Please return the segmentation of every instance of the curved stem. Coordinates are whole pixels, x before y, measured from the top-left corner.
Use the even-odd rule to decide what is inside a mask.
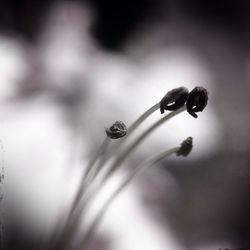
[[[94,156],[89,163],[85,172],[82,176],[79,187],[68,214],[66,219],[61,230],[61,234],[66,238],[71,238],[68,236],[72,233],[69,231],[73,231],[73,227],[77,227],[77,219],[79,218],[80,212],[83,209],[78,208],[80,202],[82,198],[82,197],[87,190],[89,186],[91,180],[90,175],[91,177],[92,172],[94,172],[94,166],[99,156],[104,154],[105,153],[110,142],[110,137],[106,136],[95,155]],[[62,241],[65,242],[65,239]]]
[[[73,203],[71,208],[69,217],[71,217],[83,194],[85,190],[88,186],[89,181],[88,180],[88,179],[90,175],[93,170],[94,165],[96,162],[99,156],[105,152],[110,142],[110,138],[107,136],[106,136],[103,142],[100,146],[98,150],[92,159],[89,163],[86,171],[83,175],[80,182],[80,186],[79,187]]]
[[[89,229],[81,242],[80,246],[85,246],[92,238],[96,229],[105,213],[117,196],[131,183],[134,179],[142,174],[145,170],[161,160],[175,153],[179,150],[179,146],[165,151],[151,157],[145,161],[141,164],[135,170],[118,188],[110,197],[106,202],[93,221],[90,226]]]
[[[82,178],[80,186],[72,207],[69,217],[66,224],[66,227],[70,228],[74,227],[74,225],[78,220],[82,210],[79,206],[78,210],[77,207],[78,206],[84,193],[85,188],[87,183],[92,182],[101,169],[101,168],[108,158],[114,154],[120,146],[124,143],[124,139],[128,137],[145,119],[159,108],[159,103],[157,103],[140,116],[129,128],[128,131],[127,136],[116,145],[115,149],[108,154],[106,150],[110,141],[108,137],[106,137],[93,159],[90,162],[85,173]],[[159,126],[171,118],[180,113],[186,109],[186,107],[183,107],[178,110],[169,113],[152,125],[138,138],[119,156],[115,160],[108,171],[104,176],[97,190],[92,193],[87,192],[85,201],[87,201],[95,196],[100,188],[116,170],[120,165],[133,150],[149,135]],[[100,160],[99,165],[95,168],[95,172],[93,172],[94,168],[93,167],[97,160],[100,155],[103,157]],[[88,178],[91,178],[87,182]],[[91,177],[91,172],[93,174]]]
[[[90,196],[86,197],[88,201],[94,199],[97,195],[101,188],[111,176],[117,169],[131,152],[149,135],[159,126],[170,119],[182,112],[186,110],[185,106],[176,111],[171,111],[173,112],[169,113],[159,120],[153,124],[132,143],[120,156],[118,156],[111,166],[108,172],[105,174],[98,187],[98,189],[92,190],[94,191],[88,195]]]
[[[160,107],[160,103],[158,103],[156,104],[150,108],[145,112],[132,124],[130,126],[128,129],[128,135],[130,135],[139,125],[153,113],[159,109]]]
[[[98,187],[99,188],[95,190],[86,197],[87,201],[94,199],[94,198],[98,193],[101,189],[101,188],[106,182],[109,178],[116,170],[120,165],[133,150],[149,135],[158,127],[168,120],[172,118],[182,112],[186,110],[185,106],[176,111],[171,111],[173,112],[169,113],[159,120],[153,124],[132,143],[121,155],[117,157],[115,161],[111,166],[111,167],[107,173],[105,174]]]
[[[158,103],[154,105],[146,111],[129,126],[127,131],[127,135],[115,145],[111,149],[110,151],[103,155],[102,160],[101,158],[97,169],[97,171],[94,177],[98,174],[101,169],[101,166],[103,166],[109,158],[113,156],[124,143],[142,122],[148,118],[149,116],[160,108],[160,103]]]
[[[106,136],[103,142],[100,146],[98,150],[92,159],[87,166],[86,172],[85,173],[83,179],[86,179],[90,173],[93,168],[94,165],[100,155],[104,154],[110,142],[110,138],[107,136]]]
[[[168,120],[182,112],[186,110],[186,108],[185,106],[176,111],[169,113],[155,123],[153,124],[141,135],[119,156],[116,159],[111,166],[109,170],[105,175],[101,184],[105,183],[107,180],[115,171],[126,158],[140,143],[158,127]]]
[[[105,163],[119,148],[124,142],[133,132],[139,125],[153,113],[160,108],[160,103],[157,103],[150,108],[146,111],[129,126],[126,136],[116,144],[110,152],[107,152],[107,148],[108,144],[110,141],[108,137],[106,137],[106,138],[93,159],[88,166],[86,171],[85,178],[83,178],[82,182],[84,181],[86,177],[89,177],[89,182],[92,182],[98,174]],[[92,167],[93,165],[100,155],[102,156],[96,168],[95,167],[95,172],[92,171],[92,177],[91,174]],[[84,188],[83,186],[84,184],[81,185],[81,190],[79,190],[79,193],[75,202],[77,202],[78,203],[80,198],[81,198],[83,193],[80,191]],[[75,209],[76,204],[73,208]],[[88,200],[89,196],[87,196]]]

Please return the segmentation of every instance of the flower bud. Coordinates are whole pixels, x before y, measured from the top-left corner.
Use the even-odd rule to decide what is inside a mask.
[[[208,100],[208,93],[206,89],[202,87],[196,87],[189,93],[186,105],[188,113],[191,115],[195,118],[197,118],[198,117],[196,113],[196,112],[200,112],[203,111],[207,104]]]
[[[127,128],[125,124],[124,123],[120,121],[116,121],[109,129],[106,129],[106,132],[107,136],[111,138],[112,139],[117,139],[125,136],[127,132]]]
[[[177,156],[184,156],[184,157],[188,155],[191,151],[193,146],[193,139],[192,137],[188,137],[187,139],[182,142],[180,147],[178,151],[176,153]]]
[[[164,114],[164,110],[174,111],[182,107],[185,103],[188,97],[188,89],[184,87],[178,87],[180,88],[176,88],[168,92],[162,99],[160,103],[160,112]]]

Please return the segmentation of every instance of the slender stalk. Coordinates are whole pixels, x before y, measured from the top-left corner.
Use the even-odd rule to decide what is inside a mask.
[[[158,127],[168,120],[172,118],[182,112],[186,110],[186,108],[185,106],[175,111],[169,113],[162,118],[157,121],[157,122],[153,124],[143,133],[123,152],[120,156],[118,156],[111,166],[109,170],[105,175],[103,179],[101,184],[105,183],[107,180],[115,171],[131,152],[148,136]]]
[[[168,120],[182,112],[187,108],[183,107],[178,110],[170,113],[169,113],[155,123],[153,124],[126,149],[115,161],[111,166],[111,167],[108,172],[104,175],[104,177],[99,185],[97,190],[93,190],[93,192],[91,193],[87,193],[89,194],[84,197],[86,202],[94,198],[98,193],[101,188],[106,182],[109,178],[116,170],[120,165],[133,150],[149,135],[158,127]],[[76,216],[77,217],[79,217],[80,211],[79,212]],[[76,219],[77,222],[77,218]]]
[[[150,108],[139,117],[136,121],[132,123],[128,129],[127,135],[126,138],[146,119],[153,113],[159,109],[160,107],[160,103],[158,103],[156,104]]]
[[[110,138],[107,136],[106,136],[103,142],[96,153],[92,159],[89,163],[87,167],[86,171],[83,177],[83,179],[86,179],[87,177],[90,173],[99,156],[105,153],[106,150],[110,142]]]
[[[95,164],[99,157],[105,155],[107,149],[109,145],[111,140],[110,139],[108,136],[106,136],[103,142],[100,146],[98,150],[92,159],[89,163],[86,171],[82,177],[78,191],[72,207],[73,211],[74,210],[82,197],[83,193],[88,189],[91,182],[93,178],[92,179],[93,174],[94,176],[96,171],[95,168]]]
[[[94,235],[95,230],[99,224],[106,211],[107,211],[111,204],[120,193],[137,177],[141,175],[145,170],[158,162],[163,159],[177,152],[181,148],[179,147],[175,147],[173,148],[162,152],[151,157],[145,161],[141,164],[135,170],[118,188],[110,197],[105,203],[91,224],[88,231],[87,232],[82,240],[80,244],[81,247],[86,245],[92,238]]]
[[[98,174],[102,167],[104,165],[108,158],[112,156],[124,142],[133,132],[138,126],[154,112],[160,108],[160,103],[157,103],[150,108],[146,111],[137,119],[132,123],[128,129],[126,136],[119,141],[109,153],[107,152],[107,148],[110,142],[110,138],[107,136],[94,157],[87,167],[87,169],[83,178],[75,200],[73,206],[73,211],[79,202],[83,194],[84,184],[84,182],[87,178],[87,184],[92,182]],[[95,172],[93,167],[95,163],[100,156],[101,156],[101,158],[98,164],[95,169]]]
[[[186,110],[186,109],[187,108],[183,107],[178,110],[170,113],[169,113],[150,126],[147,130],[143,133],[119,156],[116,159],[107,173],[105,174],[98,187],[98,189],[95,189],[90,193],[84,197],[84,201],[87,201],[87,203],[95,197],[101,189],[101,188],[106,182],[110,177],[122,163],[137,146],[149,135],[158,127],[168,120],[174,117],[180,113]],[[78,215],[75,216],[79,216],[79,213]]]
[[[93,180],[99,172],[106,159],[105,156],[108,144],[110,140],[107,136],[96,154],[88,166],[84,176],[83,177],[75,199],[70,213],[69,218],[66,223],[66,232],[72,231],[72,227],[75,227],[78,221],[83,208],[76,208],[79,204],[84,193],[85,188],[87,183],[92,183]],[[119,156],[116,159],[109,170],[104,176],[97,190],[92,193],[87,192],[88,195],[84,195],[84,201],[89,201],[89,199],[93,199],[93,197],[97,194],[101,187],[115,171],[126,158],[139,144],[159,126],[171,118],[185,110],[187,108],[183,107],[178,110],[169,113],[165,116],[152,125],[138,138]],[[159,108],[160,104],[158,103],[152,107],[144,113],[129,127],[127,135],[125,138],[129,135],[150,115]],[[100,160],[99,165],[95,168],[95,172],[93,172],[94,168],[93,168],[95,163],[102,154],[102,159]],[[117,149],[124,141],[124,139],[119,142],[116,148]],[[91,179],[86,182],[89,177]],[[113,155],[111,153],[109,156]],[[93,174],[91,177],[91,172]]]
[[[72,207],[70,211],[70,216],[68,217],[71,217],[74,211],[82,196],[85,189],[88,185],[88,183],[90,183],[93,181],[100,171],[102,167],[111,156],[115,154],[124,142],[133,132],[138,126],[154,112],[160,108],[160,103],[157,103],[150,108],[146,111],[137,119],[132,123],[128,129],[127,134],[124,138],[117,143],[110,151],[111,152],[107,152],[108,145],[110,141],[110,140],[107,136],[94,157],[90,162],[85,173],[84,177],[83,177],[77,194]],[[94,167],[95,162],[97,161],[98,157],[100,157],[100,159],[95,168]],[[89,198],[88,194],[85,200]]]
[[[110,150],[111,151],[106,151],[102,156],[102,157],[99,162],[97,168],[96,166],[96,171],[92,178],[93,179],[96,177],[101,169],[101,168],[107,161],[109,159],[113,156],[124,143],[142,122],[148,118],[149,116],[160,108],[160,103],[158,103],[154,105],[146,111],[129,126],[127,132],[126,136],[121,140],[116,143]]]
[[[75,197],[68,214],[62,229],[61,228],[61,233],[64,239],[65,238],[70,238],[69,236],[73,230],[74,227],[77,227],[76,222],[77,224],[77,218],[79,218],[80,212],[80,211],[84,210],[76,207],[78,207],[83,195],[84,195],[89,187],[89,186],[91,179],[90,177],[94,169],[94,166],[99,156],[104,154],[106,151],[110,142],[110,137],[106,136],[95,155],[94,156],[89,163],[85,172],[82,176],[80,183],[80,185],[78,189]]]

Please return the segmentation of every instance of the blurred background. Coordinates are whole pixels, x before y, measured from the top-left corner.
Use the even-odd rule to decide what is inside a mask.
[[[250,142],[249,138],[250,118],[250,2],[246,0],[235,1],[161,0],[129,0],[125,1],[105,0],[51,0],[36,1],[1,0],[0,5],[0,137],[2,210],[4,249],[19,250],[33,250],[44,249],[44,243],[53,233],[58,222],[65,214],[73,199],[82,173],[87,163],[105,137],[104,128],[121,119],[128,125],[147,109],[161,100],[168,90],[184,85],[190,90],[197,85],[209,89],[209,104],[196,120],[185,112],[160,128],[141,145],[122,166],[122,170],[113,178],[115,183],[142,160],[162,150],[178,145],[188,136],[194,137],[194,147],[191,155],[186,158],[171,157],[150,169],[133,183],[114,203],[107,212],[91,245],[78,249],[127,250],[183,250],[250,249]],[[146,122],[144,127],[161,117],[159,111]],[[112,183],[107,191],[112,190]]]

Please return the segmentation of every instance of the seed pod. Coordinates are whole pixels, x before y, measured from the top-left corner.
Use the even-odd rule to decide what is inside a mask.
[[[200,112],[203,111],[207,104],[208,100],[208,93],[206,89],[202,87],[196,87],[189,93],[186,105],[188,113],[191,115],[195,118],[197,118],[198,117],[196,113],[196,112]]]
[[[187,139],[182,142],[180,147],[178,151],[176,153],[177,156],[184,156],[184,157],[188,155],[191,151],[193,146],[193,139],[192,137],[188,137]]]
[[[164,110],[174,111],[182,107],[185,103],[188,97],[188,89],[184,87],[178,87],[180,88],[176,88],[168,92],[162,99],[160,103],[160,112],[164,114]]]
[[[116,121],[109,129],[106,129],[106,132],[107,136],[111,138],[112,139],[117,139],[125,136],[127,132],[127,128],[125,124],[124,123],[120,121]]]

